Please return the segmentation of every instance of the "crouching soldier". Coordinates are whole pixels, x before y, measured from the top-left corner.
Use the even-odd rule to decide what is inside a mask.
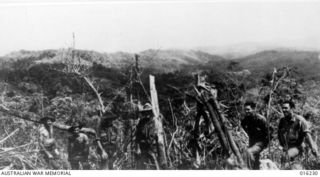
[[[78,123],[74,123],[69,130],[71,134],[71,135],[68,140],[68,159],[70,163],[71,167],[71,169],[76,170],[80,169],[80,163],[82,167],[82,169],[86,170],[90,169],[90,165],[88,161],[89,151],[89,140],[86,134],[80,133],[80,129],[83,127]]]
[[[245,131],[248,135],[249,139],[249,146],[246,150],[245,152],[244,159],[246,161],[248,169],[259,170],[260,162],[259,163],[260,158],[260,154],[262,150],[266,148],[269,142],[269,140],[268,127],[266,122],[266,118],[259,114],[254,111],[256,107],[255,103],[253,102],[246,102],[244,106],[245,116],[241,123],[241,125]]]
[[[293,102],[291,101],[286,101],[282,103],[282,109],[284,116],[285,117],[281,118],[279,123],[278,130],[278,137],[280,145],[282,146],[285,153],[285,155],[283,159],[289,160],[289,161],[293,162],[298,155],[302,153],[302,145],[305,138],[306,138],[306,142],[310,145],[312,151],[311,152],[318,158],[318,154],[316,145],[312,139],[310,130],[309,125],[305,119],[301,116],[294,113],[293,110],[295,106]]]
[[[60,157],[60,153],[59,153],[55,139],[53,137],[53,127],[52,123],[56,120],[52,117],[47,116],[40,119],[40,122],[42,125],[39,130],[40,138],[40,143],[41,150],[40,152],[42,153],[47,164],[49,169],[59,169],[60,167],[59,163]]]

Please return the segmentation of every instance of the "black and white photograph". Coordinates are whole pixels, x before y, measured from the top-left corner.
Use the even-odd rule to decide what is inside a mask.
[[[255,170],[300,170],[300,175],[317,175],[320,168],[320,69],[320,1],[275,1],[209,0],[205,1],[187,0],[150,1],[144,0],[93,0],[44,0],[0,1],[0,165],[1,175],[10,175],[2,171],[60,171],[58,175],[65,175],[76,170],[105,172],[109,170],[210,170],[214,171]]]

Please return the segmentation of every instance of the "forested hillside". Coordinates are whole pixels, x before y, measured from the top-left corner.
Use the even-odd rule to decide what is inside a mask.
[[[296,104],[296,112],[307,117],[312,124],[313,137],[319,148],[320,142],[317,138],[319,134],[320,104],[319,77],[320,61],[318,52],[292,51],[265,51],[241,58],[230,59],[200,51],[174,50],[147,50],[136,54],[120,52],[114,53],[101,53],[93,51],[66,49],[55,50],[14,52],[0,58],[0,104],[6,109],[15,110],[21,115],[28,114],[30,119],[37,120],[46,115],[54,117],[58,123],[70,126],[73,122],[78,121],[88,128],[97,129],[102,115],[109,114],[116,117],[113,123],[116,129],[118,147],[113,165],[115,169],[135,169],[135,148],[133,135],[137,121],[137,113],[134,104],[143,104],[150,101],[150,94],[149,75],[154,75],[160,110],[163,117],[163,126],[165,139],[167,163],[167,169],[228,169],[224,162],[226,157],[221,155],[223,148],[215,131],[210,128],[202,117],[200,123],[196,121],[199,106],[198,93],[194,86],[196,82],[195,75],[207,76],[205,82],[217,90],[217,99],[221,115],[225,117],[235,143],[241,154],[248,144],[248,138],[240,126],[240,122],[243,116],[243,104],[249,100],[257,102],[257,111],[267,117],[269,123],[273,129],[272,140],[269,147],[263,151],[262,158],[272,159],[280,169],[285,167],[280,158],[281,151],[277,138],[277,124],[282,115],[280,103],[288,94]],[[0,169],[47,169],[46,163],[39,153],[40,149],[38,142],[38,123],[24,120],[19,116],[0,111]],[[55,137],[63,158],[60,162],[64,169],[70,168],[67,155],[67,141],[66,130],[56,130]],[[90,136],[90,151],[89,160],[91,169],[97,169],[99,158],[96,151],[95,137]],[[306,169],[319,169],[320,163],[308,151],[300,158]],[[150,164],[147,169],[157,168]]]

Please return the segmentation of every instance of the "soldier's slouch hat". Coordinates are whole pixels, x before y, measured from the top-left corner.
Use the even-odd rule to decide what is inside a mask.
[[[46,116],[42,117],[39,121],[39,122],[44,124],[44,122],[45,124],[47,120],[52,120],[50,121],[55,122],[55,118],[50,116]]]

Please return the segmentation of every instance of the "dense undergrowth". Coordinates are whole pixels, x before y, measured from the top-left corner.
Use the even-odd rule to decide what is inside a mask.
[[[164,117],[164,121],[169,169],[225,169],[225,164],[218,138],[214,133],[209,133],[204,121],[200,121],[200,139],[194,139],[193,135],[196,111],[196,101],[188,95],[193,95],[194,73],[200,73],[207,76],[207,82],[215,86],[218,90],[218,99],[233,131],[233,136],[240,150],[244,150],[248,143],[248,139],[239,124],[242,118],[242,106],[245,101],[252,100],[258,103],[257,111],[268,118],[268,122],[274,129],[272,140],[269,147],[263,151],[262,158],[272,159],[280,168],[285,166],[280,159],[282,152],[276,137],[278,121],[282,115],[279,104],[285,99],[292,99],[296,104],[296,112],[305,116],[312,125],[313,137],[317,142],[319,148],[320,143],[318,139],[320,123],[320,82],[313,80],[305,80],[291,68],[277,68],[276,72],[267,72],[261,78],[253,73],[248,75],[237,75],[232,68],[228,70],[211,69],[201,66],[197,69],[187,67],[178,71],[166,73],[157,73],[147,68],[142,68],[141,83],[145,86],[145,90],[149,90],[148,74],[155,75],[161,113]],[[79,120],[89,127],[95,128],[99,114],[99,103],[91,89],[81,78],[74,74],[61,71],[66,67],[65,63],[46,63],[34,64],[32,60],[23,62],[17,61],[15,67],[1,69],[1,75],[2,80],[0,85],[1,103],[9,108],[23,112],[33,113],[40,116],[46,114],[52,115],[61,123],[70,125],[72,121]],[[134,93],[136,99],[139,99],[142,103],[147,101],[147,92],[131,83],[136,83],[130,77],[130,65],[122,68],[107,68],[102,65],[95,63],[87,68],[89,76],[102,94],[103,101],[110,112],[119,116],[114,123],[118,130],[119,148],[117,154],[117,159],[114,164],[115,169],[135,169],[135,151],[131,134],[134,128],[129,126],[136,123],[136,113],[128,107],[130,93]],[[45,169],[46,165],[39,152],[37,124],[19,119],[0,112],[0,169]],[[66,132],[56,129],[55,136],[63,156],[61,162],[63,168],[68,169],[67,156],[67,139]],[[319,169],[320,163],[311,154],[307,148],[300,159],[306,169]],[[91,137],[91,151],[89,159],[93,169],[96,169],[99,158],[95,152],[94,138]],[[194,149],[198,149],[199,154],[196,156]],[[151,163],[149,169],[155,168]]]

